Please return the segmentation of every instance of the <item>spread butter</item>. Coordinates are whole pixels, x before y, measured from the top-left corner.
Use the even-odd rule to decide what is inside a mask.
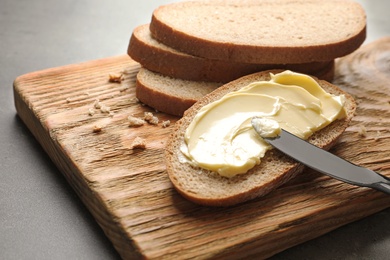
[[[252,117],[254,118],[250,121],[253,127],[260,136],[260,137],[265,138],[272,138],[276,137],[280,134],[281,130],[281,129],[278,122],[274,120],[269,118],[257,117]]]
[[[271,80],[254,82],[237,91],[228,93],[220,99],[202,107],[188,127],[185,133],[185,144],[180,148],[188,161],[195,166],[217,172],[224,177],[232,177],[238,174],[245,173],[256,165],[260,163],[260,160],[271,147],[256,133],[251,124],[251,120],[254,116],[269,119],[264,126],[270,135],[275,135],[282,128],[306,140],[310,135],[328,125],[335,120],[345,117],[344,96],[335,96],[325,92],[314,79],[306,75],[287,71],[275,75],[271,74]],[[269,121],[274,121],[278,125],[270,125]]]

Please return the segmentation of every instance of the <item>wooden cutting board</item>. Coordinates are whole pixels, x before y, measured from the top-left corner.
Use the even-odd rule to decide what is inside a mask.
[[[35,72],[20,76],[14,81],[14,95],[17,112],[84,202],[123,258],[162,258],[173,259],[196,258],[266,258],[293,246],[319,236],[341,226],[387,208],[390,204],[390,197],[374,190],[348,185],[309,170],[305,171],[293,180],[266,196],[243,204],[228,208],[211,208],[199,206],[187,201],[175,192],[166,174],[163,159],[164,146],[172,127],[163,127],[161,122],[169,119],[172,125],[178,118],[154,111],[138,102],[135,97],[135,76],[140,66],[125,55]],[[354,120],[332,151],[344,158],[390,177],[390,38],[384,38],[363,47],[352,55],[340,59],[337,63],[335,83],[356,97],[358,107]],[[145,111],[152,111],[160,120],[159,125],[146,125],[138,128],[128,127],[128,115],[142,116]],[[132,149],[132,142],[137,136],[146,139],[146,149]],[[109,82],[109,74],[123,74],[123,81],[119,83]],[[99,109],[96,100],[107,110]]]

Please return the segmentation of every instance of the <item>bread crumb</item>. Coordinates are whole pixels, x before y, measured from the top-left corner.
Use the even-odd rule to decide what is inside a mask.
[[[141,126],[145,124],[147,122],[144,119],[132,116],[128,116],[129,125],[130,127],[135,126]]]
[[[123,74],[121,73],[110,73],[109,76],[109,82],[116,83],[121,83],[123,79]]]
[[[89,113],[91,116],[95,114],[95,110],[93,109],[99,109],[102,113],[106,113],[110,115],[109,116],[113,117],[114,116],[114,112],[112,112],[109,106],[107,106],[101,102],[100,101],[99,99],[95,99],[94,103],[93,104],[93,108],[91,108],[89,109]]]
[[[131,145],[131,148],[134,149],[144,149],[146,148],[146,144],[145,139],[144,139],[140,137],[136,137],[133,141]]]
[[[162,127],[165,128],[171,125],[169,124],[171,123],[170,120],[167,120],[162,122]]]
[[[100,109],[101,108],[101,104],[99,100],[100,99],[95,99],[93,106],[97,109]]]
[[[145,112],[144,115],[144,120],[150,124],[155,125],[156,125],[160,122],[159,121],[158,117],[154,116],[153,113],[149,112]]]
[[[358,134],[363,137],[366,137],[367,135],[367,130],[365,126],[363,125],[361,125],[359,129]]]
[[[147,121],[151,120],[153,117],[153,113],[149,112],[144,112],[144,120]]]
[[[147,122],[153,125],[158,125],[159,121],[158,117],[154,116],[153,117],[153,118]]]
[[[98,133],[102,131],[102,126],[100,125],[95,125],[93,128],[93,133]]]
[[[91,117],[92,116],[95,114],[95,110],[93,108],[89,108],[88,113]]]
[[[71,102],[71,100],[68,96],[68,98],[66,98],[66,102],[69,103]]]
[[[110,107],[107,106],[103,104],[101,104],[100,111],[103,113],[109,113],[110,111]]]

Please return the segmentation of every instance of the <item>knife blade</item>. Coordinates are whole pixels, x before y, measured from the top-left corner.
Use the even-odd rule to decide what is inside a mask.
[[[276,137],[263,137],[255,122],[256,118],[252,118],[252,125],[257,133],[268,143],[288,156],[301,163],[317,171],[339,180],[353,185],[372,188],[381,191],[390,195],[390,178],[380,174],[372,170],[359,166],[337,156],[310,143],[298,137],[283,129],[281,131]]]

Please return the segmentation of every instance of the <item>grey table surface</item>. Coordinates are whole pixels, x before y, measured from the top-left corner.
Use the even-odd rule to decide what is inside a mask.
[[[0,259],[119,259],[120,257],[86,208],[81,202],[62,175],[18,117],[14,106],[12,86],[14,79],[19,75],[47,68],[55,67],[124,54],[132,31],[138,25],[149,22],[153,8],[172,1],[162,0],[145,1],[133,0],[128,1],[112,0],[61,0],[0,0],[0,185]],[[290,249],[277,255],[273,259],[390,259],[390,208],[374,215],[340,228],[323,236]],[[390,34],[390,0],[359,0],[367,12],[368,22],[368,35],[366,43]]]

